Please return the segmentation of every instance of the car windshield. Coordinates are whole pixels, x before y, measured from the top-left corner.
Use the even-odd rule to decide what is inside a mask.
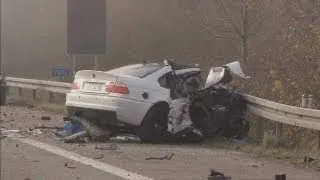
[[[157,63],[151,63],[147,64],[137,64],[125,66],[107,71],[108,73],[118,75],[122,75],[136,77],[142,78],[147,76],[157,71],[163,67],[163,66]]]

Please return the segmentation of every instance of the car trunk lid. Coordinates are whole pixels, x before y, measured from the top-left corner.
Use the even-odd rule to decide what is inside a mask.
[[[77,71],[73,84],[73,90],[82,92],[87,93],[107,94],[114,93],[126,94],[128,93],[128,89],[124,83],[118,82],[118,76],[108,73],[101,71],[87,70]]]

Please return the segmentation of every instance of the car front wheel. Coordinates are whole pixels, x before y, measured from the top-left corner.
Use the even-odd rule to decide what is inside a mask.
[[[169,109],[167,106],[163,105],[155,105],[148,111],[140,126],[138,127],[137,134],[139,138],[140,138],[142,142],[150,143],[154,142],[158,142],[162,140],[167,132],[168,122],[168,117]]]

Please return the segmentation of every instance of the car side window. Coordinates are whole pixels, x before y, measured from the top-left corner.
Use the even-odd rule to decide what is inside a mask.
[[[160,77],[158,81],[161,87],[168,88],[167,86],[166,77],[167,76],[164,76]]]
[[[169,84],[170,80],[169,81],[171,74],[172,73],[168,73],[160,77],[158,81],[161,87],[165,88],[170,89],[170,82]]]

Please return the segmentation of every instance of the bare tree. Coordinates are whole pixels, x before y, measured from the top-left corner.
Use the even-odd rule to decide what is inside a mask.
[[[193,12],[193,20],[194,16],[198,16],[198,20],[206,31],[211,33],[216,38],[232,39],[237,42],[240,50],[239,53],[243,62],[248,63],[251,55],[256,54],[257,50],[261,48],[260,46],[266,41],[270,41],[272,37],[277,31],[274,26],[277,13],[275,13],[271,7],[274,7],[277,2],[271,2],[264,0],[241,0],[237,1],[231,0],[217,0],[213,1],[203,0],[195,1],[185,0],[181,0],[184,7]],[[209,6],[216,7],[216,24],[210,24],[210,18],[204,9]],[[231,30],[235,36],[226,35],[226,32],[230,32]],[[253,39],[252,43],[249,42]]]

